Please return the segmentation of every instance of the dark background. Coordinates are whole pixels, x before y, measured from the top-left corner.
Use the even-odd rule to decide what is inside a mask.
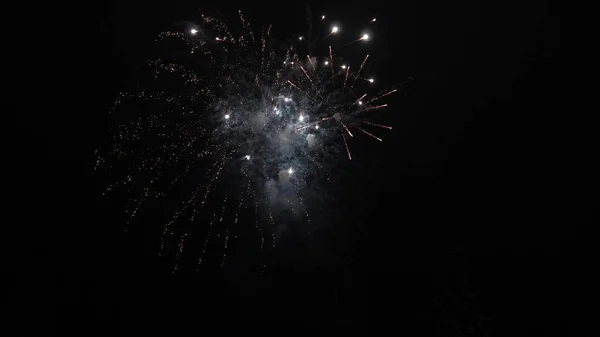
[[[304,3],[209,4],[187,1],[154,2],[117,1],[73,7],[53,28],[58,39],[43,46],[56,68],[69,68],[75,75],[69,86],[47,96],[57,109],[36,112],[28,143],[46,158],[41,165],[31,153],[18,153],[27,166],[20,172],[32,178],[21,190],[20,198],[39,206],[29,210],[29,219],[41,227],[42,238],[21,254],[16,287],[9,292],[17,314],[36,318],[36,328],[59,335],[71,332],[86,335],[139,335],[152,333],[227,334],[231,332],[288,335],[373,335],[381,333],[452,336],[534,336],[583,335],[592,293],[576,292],[591,283],[588,260],[592,249],[582,243],[577,228],[591,222],[590,203],[580,202],[581,211],[567,211],[563,189],[576,182],[563,183],[561,165],[577,156],[564,150],[565,129],[553,127],[568,108],[565,96],[566,77],[561,60],[559,12],[556,8],[541,1],[513,5],[486,5],[476,2],[386,2],[316,3],[311,8],[316,15],[323,12],[348,26],[377,17],[374,54],[379,56],[378,82],[399,83],[411,75],[415,80],[405,96],[393,98],[386,123],[395,127],[382,144],[372,143],[357,147],[355,166],[348,168],[352,182],[339,203],[348,208],[348,218],[316,238],[309,250],[285,253],[267,277],[235,283],[221,275],[171,275],[152,251],[123,239],[120,226],[111,220],[111,209],[98,209],[95,181],[89,174],[93,151],[105,134],[107,111],[138,65],[145,60],[155,35],[177,21],[193,21],[196,8],[214,6],[229,14],[241,7],[251,22],[270,22],[283,34],[301,32],[306,15]],[[50,88],[61,80],[61,69],[52,69],[42,81]]]

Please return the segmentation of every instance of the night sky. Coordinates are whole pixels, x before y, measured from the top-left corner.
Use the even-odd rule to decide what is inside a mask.
[[[555,178],[559,141],[549,126],[554,111],[563,109],[564,72],[561,61],[559,12],[542,1],[518,5],[486,5],[476,2],[319,2],[310,5],[314,14],[334,16],[347,26],[377,17],[372,54],[378,82],[392,84],[414,78],[406,92],[390,99],[384,122],[395,127],[385,133],[384,142],[364,141],[353,149],[353,161],[344,165],[343,187],[331,207],[344,214],[309,240],[289,241],[262,277],[216,270],[199,274],[187,271],[173,275],[169,263],[157,256],[149,238],[124,235],[116,210],[99,200],[100,183],[90,174],[94,151],[107,131],[107,112],[119,92],[125,89],[150,52],[155,35],[178,22],[193,21],[199,7],[214,7],[231,14],[241,7],[251,22],[271,23],[281,36],[302,32],[307,7],[302,2],[246,4],[219,3],[212,5],[176,0],[167,2],[115,1],[85,8],[75,22],[87,21],[88,29],[72,33],[59,59],[75,70],[78,85],[64,91],[58,100],[70,100],[68,109],[40,115],[30,131],[47,156],[45,173],[30,185],[42,191],[30,212],[32,221],[43,225],[44,238],[19,260],[17,286],[11,296],[18,313],[43,317],[40,324],[47,333],[109,336],[156,334],[216,335],[224,334],[360,336],[386,334],[421,336],[579,336],[587,316],[573,310],[574,297],[561,290],[570,283],[565,275],[584,275],[577,270],[587,249],[578,244],[576,227],[590,222],[589,212],[567,214],[555,196],[559,188]],[[36,171],[30,164],[25,173]],[[22,160],[35,162],[30,155]]]

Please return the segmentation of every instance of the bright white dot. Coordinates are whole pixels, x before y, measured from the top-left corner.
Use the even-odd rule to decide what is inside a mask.
[[[289,62],[293,65],[295,63],[293,62]]]
[[[303,121],[304,119],[303,115],[300,115],[299,118],[300,121]]]
[[[342,65],[341,67],[342,69],[346,69],[346,65]]]
[[[327,65],[330,63],[327,61],[325,61],[324,64]]]
[[[222,40],[218,37],[216,37],[216,41],[220,41]]]
[[[368,40],[369,39],[369,35],[368,34],[364,34],[362,37],[363,40]]]
[[[322,20],[326,19],[325,18],[325,15],[322,15]]]
[[[227,113],[224,117],[226,118],[224,119],[229,119],[230,117],[229,113],[228,115]]]
[[[288,169],[288,173],[291,174],[293,173],[293,171],[291,167]]]
[[[245,158],[246,160],[250,160],[250,155],[246,155]]]
[[[195,29],[191,29],[190,32],[193,36],[194,35],[199,31]]]
[[[319,125],[318,124],[314,127],[317,129],[319,129]]]
[[[358,101],[358,104],[361,105],[364,103],[362,101]]]
[[[374,18],[370,21],[372,22],[376,22],[376,18]]]
[[[367,80],[372,83],[375,81],[373,80],[375,79],[371,78]]]
[[[332,29],[331,33],[337,33],[339,29],[337,26],[333,26],[335,27],[332,27]]]
[[[300,35],[299,40],[303,40],[303,37],[301,36]]]
[[[285,97],[284,100],[285,102],[289,102],[291,99],[289,97]]]

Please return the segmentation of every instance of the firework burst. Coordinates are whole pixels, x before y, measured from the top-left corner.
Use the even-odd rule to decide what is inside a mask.
[[[135,90],[119,95],[110,113],[115,125],[109,141],[97,151],[95,171],[106,174],[110,181],[103,195],[117,193],[127,199],[125,231],[135,224],[143,224],[160,214],[164,220],[157,243],[160,255],[173,258],[173,271],[178,270],[184,255],[193,256],[197,270],[208,261],[223,268],[244,240],[256,242],[258,264],[264,268],[268,251],[272,253],[290,223],[303,224],[305,233],[311,231],[311,212],[324,207],[324,192],[334,183],[330,176],[332,163],[352,160],[352,142],[357,132],[379,142],[385,138],[373,129],[388,131],[392,127],[368,121],[369,113],[387,107],[383,99],[398,89],[377,90],[375,80],[368,72],[369,55],[365,55],[361,63],[354,65],[344,61],[340,55],[356,43],[372,43],[372,37],[364,33],[344,44],[333,41],[342,31],[341,25],[329,25],[323,15],[318,21],[322,36],[296,35],[289,44],[277,44],[271,36],[272,26],[267,26],[256,32],[240,10],[237,23],[228,26],[223,18],[203,15],[193,27],[183,31],[165,31],[156,38],[156,56],[147,63],[148,75]],[[154,216],[140,216],[150,209],[159,209]]]

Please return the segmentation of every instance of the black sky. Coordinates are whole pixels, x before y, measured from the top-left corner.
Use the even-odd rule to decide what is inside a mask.
[[[44,125],[34,126],[37,139],[45,144],[48,157],[43,195],[51,198],[43,208],[47,217],[61,220],[64,227],[44,231],[62,243],[49,248],[42,243],[22,260],[21,291],[14,294],[27,298],[20,310],[39,312],[50,330],[81,330],[84,335],[146,334],[155,331],[215,334],[219,331],[288,335],[307,328],[311,335],[375,335],[392,328],[394,334],[459,336],[446,326],[477,336],[557,336],[577,328],[575,322],[585,316],[576,317],[567,309],[574,299],[551,290],[565,286],[561,275],[576,272],[583,251],[577,247],[576,226],[590,220],[585,213],[570,218],[557,207],[557,184],[552,183],[558,141],[547,128],[554,111],[564,108],[559,14],[553,6],[539,0],[517,5],[412,1],[320,2],[312,5],[312,11],[352,23],[375,16],[378,20],[375,51],[382,68],[377,75],[383,83],[401,82],[409,76],[415,78],[406,96],[394,98],[387,122],[395,127],[383,143],[361,144],[346,195],[339,202],[349,205],[349,219],[318,239],[311,253],[286,254],[285,267],[272,271],[272,279],[227,285],[219,274],[202,278],[164,274],[160,260],[149,256],[151,249],[122,241],[118,226],[110,222],[110,210],[97,210],[94,181],[87,173],[92,154],[106,127],[106,111],[145,57],[156,34],[175,22],[192,20],[201,3],[189,1],[149,2],[110,2],[80,11],[90,29],[72,34],[61,61],[78,69],[79,86],[64,93],[75,109],[40,118]],[[241,5],[252,22],[270,22],[285,35],[300,32],[306,15],[304,3]],[[240,5],[220,3],[213,5],[225,12],[235,12]],[[34,310],[24,304],[39,299],[45,303]],[[51,281],[36,282],[42,275]]]

